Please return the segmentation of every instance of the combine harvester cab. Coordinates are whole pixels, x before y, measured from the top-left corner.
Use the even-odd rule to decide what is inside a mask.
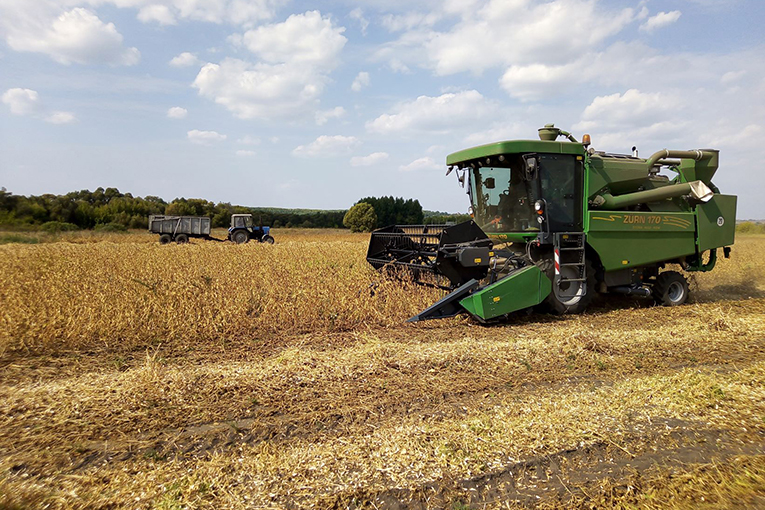
[[[643,160],[634,149],[632,155],[609,154],[591,149],[589,134],[580,143],[572,135],[549,124],[539,131],[539,140],[506,141],[471,148],[447,156],[448,174],[454,172],[469,195],[472,220],[458,225],[389,226],[372,232],[367,259],[377,269],[397,267],[408,269],[417,282],[452,291],[448,295],[409,321],[449,317],[465,312],[483,322],[499,319],[513,312],[534,307],[558,314],[583,312],[596,293],[614,293],[652,297],[660,304],[674,306],[685,303],[689,291],[686,278],[678,271],[661,271],[668,264],[679,264],[685,272],[713,270],[720,247],[727,258],[734,243],[736,196],[720,194],[711,180],[718,168],[718,150],[662,150]]]

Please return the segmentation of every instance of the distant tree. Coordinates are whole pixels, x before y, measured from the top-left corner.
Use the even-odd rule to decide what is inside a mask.
[[[374,229],[377,223],[377,217],[374,208],[368,203],[364,202],[360,202],[350,208],[343,218],[343,223],[346,227],[350,228],[352,232],[369,232]]]
[[[373,208],[378,218],[377,225],[379,227],[396,224],[422,224],[424,217],[422,208],[418,200],[414,199],[395,198],[390,196],[381,198],[372,197],[362,198],[359,202],[369,203]]]

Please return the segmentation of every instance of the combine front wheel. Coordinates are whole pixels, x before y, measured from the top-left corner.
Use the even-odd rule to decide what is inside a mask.
[[[675,271],[667,271],[659,274],[653,286],[653,296],[655,301],[659,304],[666,306],[678,306],[684,304],[687,300],[689,293],[689,287],[686,279],[679,273]]]
[[[562,282],[557,293],[553,290],[541,304],[542,310],[557,315],[582,313],[593,299],[595,291],[595,283],[594,270],[588,259],[585,266],[585,282]],[[536,263],[538,267],[550,280],[555,285],[555,268],[553,259],[551,255]],[[577,271],[571,266],[563,266],[560,274],[565,278],[574,278],[578,277]]]

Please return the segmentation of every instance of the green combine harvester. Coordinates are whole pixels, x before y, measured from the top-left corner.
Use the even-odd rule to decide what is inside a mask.
[[[651,297],[661,305],[676,306],[687,301],[689,290],[686,278],[678,271],[661,271],[668,264],[678,264],[687,272],[713,270],[720,249],[729,258],[735,232],[736,196],[721,194],[711,180],[718,168],[718,150],[660,150],[644,160],[636,155],[607,154],[590,148],[589,134],[580,143],[572,135],[550,124],[539,130],[539,140],[513,140],[484,145],[456,152],[447,157],[448,174],[454,172],[469,196],[471,221],[455,225],[390,226],[373,231],[366,259],[376,268],[407,267],[417,282],[451,291],[448,295],[409,321],[444,318],[466,313],[485,323],[534,306],[554,314],[583,312],[596,293],[613,293]]]

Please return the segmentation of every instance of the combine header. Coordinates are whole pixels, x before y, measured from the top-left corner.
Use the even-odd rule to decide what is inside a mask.
[[[591,149],[589,134],[580,143],[572,135],[549,124],[538,131],[540,140],[505,141],[464,150],[447,156],[448,173],[455,172],[461,185],[467,188],[473,220],[457,225],[390,226],[372,232],[367,259],[375,268],[400,267],[410,270],[417,282],[451,291],[448,295],[409,321],[449,317],[466,312],[482,322],[497,319],[519,310],[537,306],[555,314],[583,312],[596,293],[615,293],[653,297],[660,305],[675,306],[686,302],[689,291],[687,280],[679,271],[662,271],[666,264],[679,264],[685,272],[713,270],[719,247],[727,258],[734,240],[736,196],[720,194],[711,180],[718,168],[718,150],[660,150],[647,159],[638,158],[635,148],[632,155],[609,154]]]

